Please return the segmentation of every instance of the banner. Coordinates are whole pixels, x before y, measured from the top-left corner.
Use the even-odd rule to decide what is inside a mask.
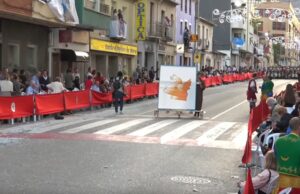
[[[43,115],[48,114],[59,113],[64,111],[64,97],[63,93],[60,93],[56,94],[38,95],[35,96],[36,103],[36,107],[37,115]]]
[[[64,92],[65,108],[67,110],[72,110],[76,109],[85,108],[90,106],[90,101],[89,90],[82,90],[84,91],[68,92]]]
[[[34,112],[33,113],[34,109],[33,96],[31,95],[29,96],[18,96],[10,97],[12,96],[6,97],[0,97],[0,119],[4,120],[7,119],[21,118],[24,117],[32,116]]]
[[[196,90],[196,67],[171,66],[161,66],[160,74],[159,93],[159,97],[158,108],[161,109],[186,110],[195,110]]]

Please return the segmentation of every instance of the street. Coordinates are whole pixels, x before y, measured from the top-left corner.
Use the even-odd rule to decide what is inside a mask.
[[[36,123],[31,122],[12,125],[0,125],[0,167],[2,171],[0,175],[0,193],[7,194],[67,194],[93,193],[144,194],[182,194],[193,193],[210,194],[237,193],[236,183],[240,180],[244,180],[245,170],[237,167],[240,165],[246,138],[249,109],[246,99],[247,82],[238,82],[233,84],[209,88],[204,91],[204,109],[206,113],[203,120],[195,119],[191,113],[185,111],[179,120],[174,112],[161,111],[158,118],[154,118],[154,112],[157,108],[158,99],[145,99],[141,101],[125,104],[123,115],[115,115],[113,108],[107,108],[82,111],[66,116],[64,120],[55,120],[51,117],[44,118]],[[274,93],[284,90],[287,83],[296,82],[289,80],[273,80],[275,86]],[[262,85],[262,80],[258,80],[258,85]]]

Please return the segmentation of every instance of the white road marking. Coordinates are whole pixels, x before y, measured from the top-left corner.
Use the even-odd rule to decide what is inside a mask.
[[[242,126],[239,134],[235,136],[235,138],[231,141],[235,144],[242,145],[244,146],[245,145],[247,140],[248,124],[246,124]]]
[[[220,113],[212,118],[210,119],[213,120],[221,116],[234,109],[243,104],[247,102],[247,100],[245,100],[240,103],[230,108],[225,111]]]
[[[223,122],[219,124],[205,132],[203,135],[198,138],[197,139],[198,145],[203,145],[215,140],[217,138],[221,135],[226,131],[232,127],[235,123],[233,122]]]
[[[49,127],[42,127],[42,126],[29,132],[30,133],[36,134],[37,133],[43,133],[58,129],[72,125],[78,124],[84,122],[88,121],[92,121],[94,119],[89,119],[87,120],[83,120],[71,121],[66,123],[58,124],[53,125]]]
[[[169,120],[164,120],[153,124],[140,129],[129,134],[127,135],[134,136],[145,136],[160,129],[172,124],[178,121],[179,120],[171,120],[167,119]]]
[[[142,123],[148,121],[152,119],[134,119],[136,120],[129,121],[122,124],[118,125],[102,130],[100,130],[94,133],[95,134],[100,134],[107,135],[115,133],[131,127]]]
[[[86,130],[101,126],[103,126],[103,125],[111,123],[116,121],[116,119],[110,119],[106,120],[103,120],[99,121],[84,125],[74,128],[59,132],[62,133],[76,133]]]
[[[163,144],[163,143],[177,139],[190,132],[200,126],[208,122],[206,121],[192,121],[188,123],[175,129],[172,131],[164,135],[160,138],[161,143]]]

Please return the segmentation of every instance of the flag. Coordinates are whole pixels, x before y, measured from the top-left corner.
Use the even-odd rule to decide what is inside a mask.
[[[247,177],[245,186],[244,190],[244,194],[255,194],[255,193],[252,181],[251,170],[252,169],[248,168],[247,173]]]
[[[254,110],[253,108],[252,111],[251,111],[248,123],[248,128],[247,139],[244,151],[244,154],[242,159],[242,163],[245,164],[246,164],[250,162],[252,158],[252,154],[251,150],[252,146],[252,128],[253,128],[252,126],[253,122],[252,123],[253,118]]]

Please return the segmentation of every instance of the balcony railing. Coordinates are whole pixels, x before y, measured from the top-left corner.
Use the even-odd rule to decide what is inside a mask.
[[[174,28],[171,26],[166,25],[161,22],[157,22],[159,23],[150,24],[149,27],[148,36],[152,38],[157,38],[162,39],[168,42],[169,42],[173,41],[174,37]]]
[[[127,24],[125,23],[123,23],[118,20],[112,20],[110,24],[110,38],[114,39],[123,40],[127,39]]]
[[[110,6],[102,3],[100,3],[100,13],[102,13],[108,15],[110,14]]]
[[[210,46],[210,41],[207,39],[199,39],[199,41],[197,43],[198,49],[204,50],[208,50]]]

